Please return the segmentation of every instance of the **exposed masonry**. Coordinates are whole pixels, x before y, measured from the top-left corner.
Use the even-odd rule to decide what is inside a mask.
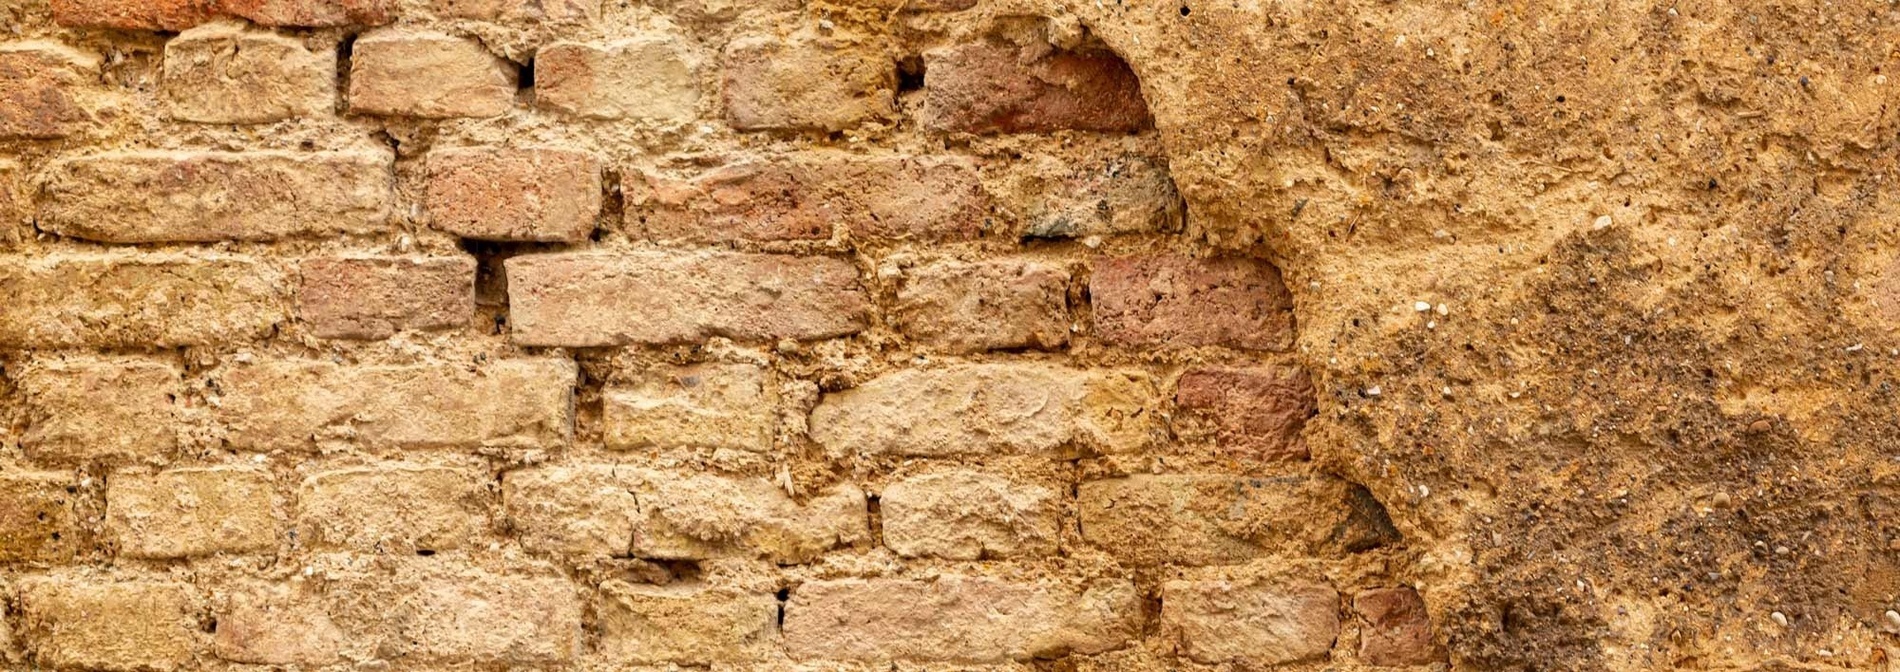
[[[896,660],[995,669],[1058,659],[1070,669],[1211,669],[1328,661],[1349,666],[1429,666],[1443,659],[1418,595],[1400,579],[1404,543],[1366,490],[1310,468],[1300,429],[1314,411],[1313,386],[1288,353],[1295,337],[1291,298],[1269,260],[1206,249],[1189,229],[1130,67],[1087,36],[1035,17],[978,18],[934,30],[890,29],[888,6],[604,8],[592,0],[50,0],[0,50],[0,597],[0,660],[21,669],[458,668],[616,669],[676,665],[775,670],[795,662],[877,670]],[[953,19],[975,1],[908,2],[905,15]]]

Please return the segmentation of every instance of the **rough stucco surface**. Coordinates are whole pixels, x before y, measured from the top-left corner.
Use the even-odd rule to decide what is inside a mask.
[[[0,0],[0,561],[0,669],[297,669],[1170,670],[1886,670],[1900,648],[1900,470],[1895,467],[1900,260],[1895,192],[1898,8],[1885,2],[1522,3],[940,0],[543,0]]]

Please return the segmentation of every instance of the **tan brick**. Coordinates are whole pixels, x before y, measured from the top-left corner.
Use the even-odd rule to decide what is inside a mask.
[[[17,138],[47,139],[65,137],[75,132],[92,119],[80,90],[98,77],[99,58],[51,41],[0,43],[0,139]]]
[[[1037,485],[1014,483],[1002,477],[967,471],[955,471],[914,477],[886,486],[880,497],[885,545],[904,557],[936,557],[955,560],[971,560],[1050,555],[1056,551],[1062,497],[1055,490]]]
[[[62,235],[110,243],[209,242],[224,240],[270,240],[294,236],[365,234],[388,230],[392,197],[391,156],[383,151],[311,152],[203,152],[142,151],[113,153],[54,161],[42,189],[40,228]]]
[[[885,10],[899,10],[921,12],[934,12],[957,11],[971,8],[977,4],[977,0],[840,0],[836,4]]]
[[[894,319],[904,333],[920,343],[945,350],[964,353],[1017,348],[1058,349],[1067,344],[1071,323],[1067,310],[1068,271],[1056,266],[1019,260],[1000,260],[974,263],[944,262],[912,269],[905,274],[898,291]]]
[[[21,348],[97,347],[102,348],[156,348],[246,342],[269,335],[288,315],[281,273],[253,260],[239,257],[162,254],[134,255],[85,255],[32,257],[0,257],[0,347]]]
[[[486,529],[489,494],[487,474],[462,469],[398,464],[343,469],[316,474],[305,480],[300,489],[299,539],[313,547],[346,549],[379,553],[408,553],[462,548]]]
[[[431,3],[439,16],[492,21],[531,23],[546,21],[577,21],[597,18],[600,14],[600,0],[435,0]]]
[[[397,9],[398,0],[222,0],[226,10],[260,25],[290,27],[374,26],[390,22]]]
[[[723,97],[728,124],[739,130],[812,130],[837,132],[894,115],[895,62],[880,51],[864,45],[822,39],[755,36],[733,40],[724,51]]]
[[[349,658],[380,658],[404,666],[544,666],[572,661],[578,654],[582,638],[582,604],[575,586],[546,568],[501,572],[430,558],[411,558],[390,570],[332,571],[321,591],[326,597],[326,611],[344,634]]]
[[[630,584],[611,579],[602,585],[598,610],[601,635],[600,654],[612,664],[672,664],[694,666],[751,662],[767,658],[776,650],[779,602],[771,593],[751,593],[733,589],[670,585],[658,586]]]
[[[1443,658],[1432,635],[1428,610],[1422,598],[1410,587],[1366,589],[1354,595],[1353,609],[1364,622],[1360,636],[1359,657],[1362,662],[1378,666],[1405,666],[1430,664]]]
[[[697,242],[824,240],[832,236],[833,223],[842,222],[856,238],[942,241],[974,238],[984,230],[990,202],[969,161],[947,156],[855,158],[808,155],[799,157],[736,161],[690,178],[678,179],[649,172],[632,171],[623,182],[628,205],[625,216],[628,229],[639,229],[655,240]]]
[[[1183,374],[1178,383],[1177,404],[1181,411],[1174,424],[1178,434],[1184,437],[1211,437],[1222,450],[1254,458],[1273,460],[1305,460],[1309,454],[1300,434],[1307,419],[1317,412],[1314,388],[1304,371],[1294,367],[1264,367],[1245,369],[1196,369]]]
[[[627,119],[679,124],[695,119],[699,96],[698,69],[682,38],[648,36],[595,45],[575,42],[558,42],[538,50],[534,59],[535,101],[541,107],[592,119],[614,120]]]
[[[1199,259],[1177,256],[1105,259],[1097,263],[1090,285],[1097,335],[1108,344],[1132,347],[1163,347],[1224,346],[1255,350],[1286,350],[1293,340],[1292,300],[1277,268],[1264,260],[1230,257]]]
[[[15,562],[38,562],[59,563],[71,561],[80,548],[83,540],[81,502],[77,478],[69,473],[9,470],[0,474],[0,564]]]
[[[1205,664],[1232,663],[1260,666],[1326,658],[1339,631],[1338,594],[1330,587],[1313,583],[1291,582],[1280,584],[1258,582],[1250,584],[1227,581],[1168,581],[1162,587],[1162,624],[1181,655]]]
[[[221,12],[225,0],[48,0],[55,22],[61,26],[146,31],[180,31],[212,19]]]
[[[350,111],[360,114],[406,116],[425,118],[494,117],[512,110],[516,88],[516,67],[491,53],[476,40],[439,33],[388,29],[365,35],[353,43],[349,89]]]
[[[20,585],[20,635],[36,664],[45,668],[101,670],[111,672],[155,671],[168,672],[188,665],[198,648],[197,597],[186,584],[166,582],[113,582],[75,576],[42,576],[23,580]]]
[[[1368,522],[1353,512],[1352,492],[1345,482],[1329,477],[1290,476],[1255,478],[1208,474],[1140,475],[1081,483],[1078,490],[1077,503],[1084,540],[1129,564],[1146,565],[1169,563],[1188,565],[1238,564],[1270,553],[1309,554],[1340,548],[1353,551]]]
[[[471,256],[448,257],[330,257],[305,259],[299,263],[301,283],[298,299],[298,314],[317,337],[347,339],[383,339],[405,329],[446,329],[466,326],[474,316],[474,283],[477,263]]]
[[[302,40],[262,30],[245,29],[242,24],[219,22],[190,29],[165,43],[162,71],[162,93],[172,120],[224,124],[247,124],[329,114],[335,102],[336,55],[333,49],[310,50]]]
[[[1119,154],[1100,159],[1082,160],[1066,155],[1033,155],[1013,162],[998,192],[1023,219],[1022,237],[1038,239],[1078,239],[1100,236],[1179,232],[1185,221],[1185,207],[1163,158],[1138,155]]]
[[[453,447],[550,448],[565,445],[572,436],[572,392],[578,376],[574,362],[564,359],[527,358],[498,360],[475,366],[440,364],[350,366],[321,361],[280,361],[234,366],[217,377],[223,394],[215,415],[228,430],[227,441],[232,448],[265,451],[307,449],[330,443],[350,443],[374,447]]]
[[[976,133],[1039,133],[1063,130],[1131,132],[1148,128],[1153,124],[1136,75],[1120,58],[1107,51],[1034,53],[1035,48],[973,43],[925,52],[923,124],[934,130]]]
[[[223,554],[265,553],[275,549],[280,525],[276,497],[270,474],[257,469],[233,467],[179,469],[151,474],[120,472],[108,478],[105,530],[121,555],[139,558],[176,558]]]
[[[212,651],[217,657],[233,662],[264,665],[292,665],[317,667],[337,662],[345,641],[343,634],[331,620],[305,581],[289,584],[251,584],[229,592],[216,611],[216,625],[212,640]]]
[[[660,367],[642,373],[634,385],[610,385],[603,394],[605,442],[608,448],[623,449],[655,448],[669,450],[704,448],[762,453],[771,449],[777,423],[778,391],[764,368],[747,364],[707,364],[683,367]]]
[[[939,457],[1093,451],[1107,453],[1135,451],[1149,444],[1161,427],[1155,383],[1147,373],[1129,370],[1086,371],[1042,364],[960,364],[933,369],[910,369],[884,375],[853,389],[826,395],[810,416],[810,435],[832,455],[877,455]]]
[[[783,627],[787,653],[800,660],[927,661],[990,664],[1076,654],[1089,655],[1121,648],[1140,635],[1141,607],[1140,593],[1128,581],[1100,580],[1079,587],[1055,582],[1013,582],[987,577],[944,575],[933,581],[894,579],[853,579],[807,582],[795,589],[786,607]]]
[[[623,253],[558,253],[515,256],[505,261],[514,341],[520,345],[581,347],[638,344],[691,343],[719,335],[741,341],[814,340],[854,334],[867,327],[869,301],[858,280],[858,269],[849,261],[831,258],[713,252],[675,253],[642,251]]]
[[[770,481],[699,474],[677,474],[617,465],[586,465],[510,471],[503,478],[504,505],[511,525],[520,534],[523,546],[535,551],[574,556],[691,560],[725,557],[759,557],[783,563],[807,561],[831,549],[868,538],[868,518],[864,494],[852,485],[838,486],[798,504]]]
[[[179,370],[172,365],[144,359],[111,357],[92,359],[39,359],[19,368],[16,378],[27,411],[28,427],[21,442],[28,456],[40,461],[66,463],[102,460],[128,461],[151,460],[165,456],[177,445],[178,422],[175,416],[175,402],[184,392]]]
[[[603,202],[599,162],[585,152],[556,149],[457,148],[430,152],[427,202],[431,223],[437,228],[464,238],[507,241],[553,241],[580,242],[590,238]]]

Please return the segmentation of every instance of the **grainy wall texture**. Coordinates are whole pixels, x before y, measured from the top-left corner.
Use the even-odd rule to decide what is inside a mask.
[[[12,670],[989,670],[1107,672],[1291,670],[1884,670],[1900,652],[1899,200],[1894,192],[1900,8],[1887,2],[1256,0],[0,0],[0,668]]]

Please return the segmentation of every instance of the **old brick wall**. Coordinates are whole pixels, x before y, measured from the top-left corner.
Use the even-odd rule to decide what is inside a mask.
[[[1442,666],[1446,656],[1411,576],[1406,544],[1370,491],[1312,463],[1301,429],[1317,409],[1316,389],[1294,354],[1293,297],[1266,247],[1215,247],[1192,228],[1135,71],[1070,16],[992,11],[971,1],[225,0],[10,0],[0,41],[0,626],[0,658],[8,669],[669,669],[953,669],[1138,670]]]

